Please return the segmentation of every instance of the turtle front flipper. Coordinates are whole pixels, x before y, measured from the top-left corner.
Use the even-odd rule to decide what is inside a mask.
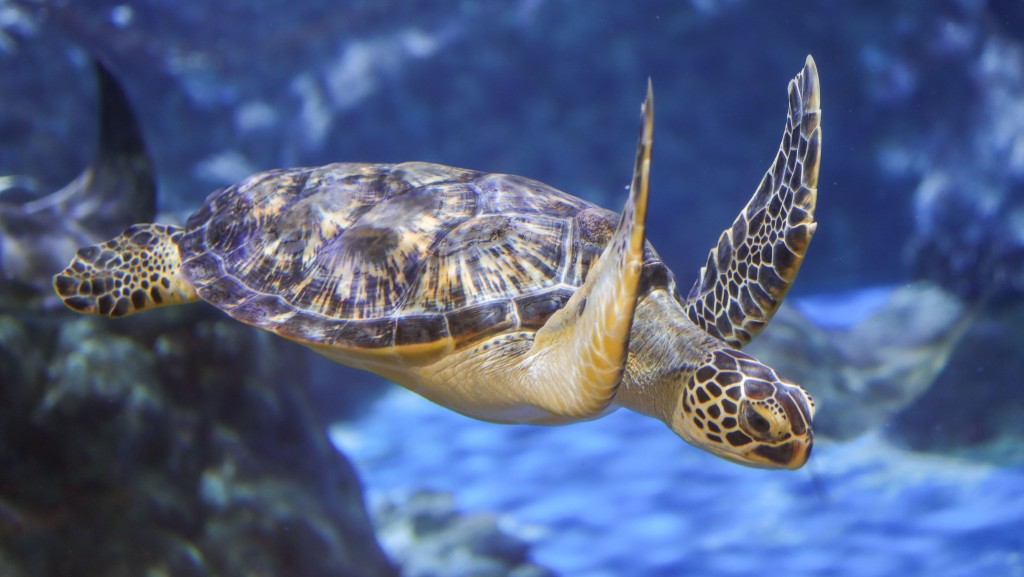
[[[181,275],[178,242],[184,231],[179,227],[156,224],[132,225],[116,238],[101,244],[81,248],[67,268],[53,278],[54,289],[68,307],[82,313],[119,317],[157,306],[177,304],[198,300],[193,285]]]
[[[578,417],[596,416],[611,403],[624,370],[643,263],[653,125],[653,93],[649,82],[646,99],[642,108],[642,121],[629,196],[618,225],[595,265],[590,270],[585,281],[562,308],[555,313],[537,333],[528,363],[536,380],[550,397],[546,400],[553,413]]]
[[[821,145],[819,81],[814,61],[809,55],[802,70],[789,84],[789,113],[779,152],[750,201],[731,226],[722,233],[686,300],[688,318],[709,334],[737,348],[747,343],[758,334],[775,313],[796,276],[816,227],[814,220]]]

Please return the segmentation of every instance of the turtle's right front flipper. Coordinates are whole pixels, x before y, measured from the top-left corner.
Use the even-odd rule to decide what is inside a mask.
[[[155,224],[141,224],[130,227],[117,237],[104,243],[80,249],[67,268],[53,278],[54,289],[68,307],[78,312],[115,317],[125,316],[152,307],[190,302],[198,299],[194,286],[181,275],[178,244],[183,232],[179,227]]]
[[[650,83],[642,110],[641,127],[629,196],[617,227],[585,281],[562,309],[558,310],[537,333],[533,349],[527,363],[533,376],[549,396],[548,407],[553,413],[574,417],[595,417],[605,410],[614,397],[624,370],[638,294],[645,247],[645,222],[648,202],[649,176],[653,135],[653,92]]]
[[[775,313],[796,276],[816,227],[814,220],[821,144],[819,81],[814,60],[808,55],[803,70],[789,83],[789,113],[779,152],[753,196],[730,228],[723,232],[686,299],[687,317],[709,334],[738,348],[756,336]]]

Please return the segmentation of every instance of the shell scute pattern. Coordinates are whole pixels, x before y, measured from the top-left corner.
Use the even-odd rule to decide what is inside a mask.
[[[232,316],[237,319],[249,324],[261,325],[267,323],[280,323],[296,314],[295,309],[278,296],[268,295],[257,295],[232,309]]]
[[[495,299],[508,299],[548,287],[557,281],[565,259],[563,240],[569,237],[569,223],[565,220],[536,215],[529,216],[489,215],[467,221],[451,230],[438,248],[425,260],[416,291],[405,308],[426,312],[435,312],[475,305]]]
[[[457,182],[467,183],[479,179],[482,173],[477,171],[438,164],[422,162],[408,162],[385,167],[381,165],[338,165],[347,167],[356,166],[369,173],[373,173],[382,179],[384,186],[379,189],[389,196],[396,193],[403,193],[410,189],[435,184]]]
[[[427,343],[440,340],[450,336],[448,323],[444,315],[406,315],[395,319],[396,321],[394,336],[394,343],[400,346]]]
[[[506,174],[483,174],[475,183],[489,212],[497,214],[511,213],[528,214],[540,214],[560,218],[571,218],[585,208],[599,208],[587,202],[534,180],[521,176]]]
[[[451,311],[444,314],[452,337],[458,342],[471,342],[492,334],[498,334],[516,328],[516,315],[511,303],[506,301],[497,301]]]
[[[214,193],[189,221],[181,244],[184,275],[196,285],[199,295],[240,320],[303,342],[370,350],[451,340],[456,348],[504,332],[535,330],[567,302],[607,243],[619,216],[531,179],[512,175],[490,174],[425,163],[374,165],[344,163],[317,168],[269,171]],[[649,244],[644,268],[647,286],[663,286],[672,277]]]
[[[519,298],[515,301],[521,327],[536,330],[542,326],[552,314],[563,307],[574,292],[564,287]]]
[[[235,307],[248,300],[253,296],[241,282],[229,276],[223,276],[202,288],[199,292],[200,296],[208,302],[220,308],[226,309]]]

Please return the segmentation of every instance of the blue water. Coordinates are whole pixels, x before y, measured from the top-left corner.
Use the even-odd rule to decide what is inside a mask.
[[[798,300],[793,298],[794,305],[806,316],[814,319],[819,326],[830,328],[849,328],[881,307],[892,292],[893,286],[882,285],[803,297]]]
[[[371,495],[404,494],[423,487],[452,492],[463,509],[493,511],[503,516],[509,529],[534,543],[535,560],[563,574],[579,577],[609,577],[615,575],[931,575],[936,576],[1024,575],[1024,468],[1003,469],[964,460],[917,454],[892,446],[874,434],[844,443],[819,442],[807,468],[796,472],[763,471],[744,468],[707,455],[681,441],[660,422],[624,410],[595,422],[556,428],[492,425],[462,417],[396,387],[361,420],[332,428],[332,438],[356,462]]]

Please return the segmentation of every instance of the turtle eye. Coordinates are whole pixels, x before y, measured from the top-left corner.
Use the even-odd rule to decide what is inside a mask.
[[[741,412],[741,424],[744,430],[759,440],[769,440],[771,437],[771,423],[750,404],[746,404]]]

